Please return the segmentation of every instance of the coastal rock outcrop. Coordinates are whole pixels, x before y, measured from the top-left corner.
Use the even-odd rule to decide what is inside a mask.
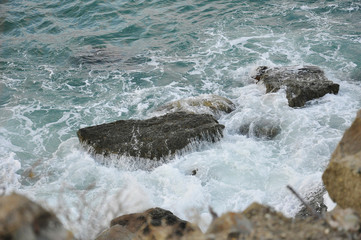
[[[346,130],[341,140],[333,153],[329,164],[322,177],[323,181],[331,199],[343,208],[353,208],[361,214],[361,112],[360,110],[350,128]]]
[[[224,97],[219,96],[217,95],[206,94],[198,96],[182,99],[168,103],[156,109],[156,112],[172,112],[181,111],[190,113],[201,114],[209,114],[213,115],[217,119],[222,115],[220,114],[228,113],[232,112],[235,108],[235,104],[230,100]]]
[[[182,112],[173,112],[165,115],[144,120],[121,120],[114,122],[80,129],[77,133],[79,139],[81,143],[91,146],[95,153],[104,155],[113,154],[126,155],[136,157],[152,159],[158,160],[174,154],[178,151],[183,149],[191,143],[195,141],[208,141],[215,142],[222,136],[224,125],[219,124],[211,115],[203,114],[194,114]]]
[[[73,235],[64,228],[62,224],[54,214],[46,210],[42,207],[23,196],[16,194],[10,194],[12,195],[0,197],[0,239],[33,240],[39,239],[46,240],[68,240],[73,239]]]
[[[307,101],[321,97],[329,93],[337,94],[339,90],[339,85],[327,79],[324,74],[323,70],[316,66],[292,67],[277,67],[271,68],[264,66],[262,66],[257,68],[254,78],[266,86],[266,93],[275,92],[282,88],[285,88],[289,106],[292,107],[303,107]]]
[[[252,225],[250,234],[239,233],[244,237],[239,239],[316,239],[359,239],[361,235],[359,231],[361,222],[359,218],[351,212],[351,213],[348,212],[338,219],[334,219],[334,212],[327,213],[327,218],[316,218],[310,217],[303,219],[296,218],[296,219],[287,218],[282,213],[274,211],[272,208],[256,203],[252,203],[247,209],[242,212],[242,216],[248,219]],[[349,225],[341,223],[343,218],[343,217],[352,218],[352,227],[348,228]],[[332,226],[327,219],[333,219],[334,222]]]
[[[186,221],[182,220],[174,215],[172,212],[159,208],[151,208],[144,212],[124,215],[113,219],[110,224],[110,228],[99,235],[96,240],[125,239],[155,239],[159,240],[166,239],[196,239],[203,235],[199,227]]]
[[[213,220],[206,232],[202,233],[199,228],[195,225],[180,219],[174,215],[169,211],[159,208],[153,208],[148,210],[143,213],[138,213],[121,216],[112,220],[109,228],[98,236],[95,240],[136,239],[155,239],[159,240],[172,239],[203,240],[256,239],[295,239],[299,240],[308,239],[360,239],[361,235],[360,229],[361,225],[361,219],[355,212],[350,209],[346,209],[336,208],[334,211],[327,213],[325,217],[319,218],[310,217],[303,219],[298,218],[294,219],[285,217],[282,213],[278,212],[267,206],[256,203],[254,203],[242,212],[228,212],[219,217],[213,212]]]

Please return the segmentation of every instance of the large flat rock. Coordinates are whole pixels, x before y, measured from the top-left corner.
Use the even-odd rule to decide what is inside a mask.
[[[327,79],[324,74],[323,70],[316,66],[290,67],[277,67],[271,68],[264,66],[262,66],[257,68],[254,78],[263,83],[266,87],[266,93],[275,92],[282,88],[285,88],[289,106],[292,107],[303,107],[307,101],[321,97],[329,93],[337,94],[339,90],[339,85]]]
[[[356,118],[350,128],[346,130],[341,140],[333,153],[329,164],[322,177],[324,183],[331,199],[343,208],[351,207],[361,214],[361,111],[359,111]]]
[[[114,122],[80,129],[77,133],[79,140],[83,143],[92,147],[95,153],[105,155],[114,154],[159,160],[174,154],[178,151],[183,149],[193,142],[198,141],[205,141],[216,142],[222,135],[224,126],[218,123],[211,115],[203,114],[196,114],[181,112],[173,112],[165,115],[144,120],[121,120]]]

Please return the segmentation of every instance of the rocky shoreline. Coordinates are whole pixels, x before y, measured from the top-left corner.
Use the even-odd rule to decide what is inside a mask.
[[[227,114],[235,110],[235,105],[231,100],[215,95],[200,95],[200,96],[174,101],[158,108],[155,112],[158,116],[143,120],[121,120],[114,122],[80,129],[77,133],[80,142],[93,153],[106,156],[111,154],[156,160],[161,160],[170,158],[188,147],[191,143],[204,141],[215,142],[222,138],[224,126],[216,120],[223,114]],[[257,68],[254,78],[257,84],[265,84],[267,93],[277,91],[281,89],[285,89],[288,102],[290,107],[304,107],[307,101],[321,97],[329,93],[337,94],[339,90],[339,85],[327,79],[321,69],[315,66],[293,67],[282,67],[270,68],[263,66]],[[246,136],[269,140],[277,136],[281,130],[277,123],[266,119],[258,119],[257,121],[241,123],[238,133]]]
[[[296,218],[289,218],[267,206],[256,203],[252,204],[242,212],[228,212],[219,217],[210,209],[213,219],[206,232],[202,232],[197,225],[180,219],[171,212],[160,208],[153,208],[141,213],[136,213],[120,216],[112,220],[109,227],[97,236],[95,240],[136,239],[198,239],[202,240],[223,239],[361,239],[361,110],[352,125],[346,132],[332,155],[330,162],[323,175],[325,190],[315,193]],[[144,120],[124,120],[80,129],[77,134],[80,142],[91,149],[92,153],[106,156],[110,154],[124,155],[158,161],[162,159],[168,159],[191,144],[203,141],[215,142],[221,139],[224,126],[217,121],[220,115],[230,113],[236,107],[230,100],[214,95],[203,95],[201,96],[172,102],[158,109],[159,116]],[[0,197],[0,239],[75,239],[72,233],[64,228],[56,216],[39,205],[16,193]],[[265,84],[267,93],[285,89],[289,107],[304,107],[307,101],[321,97],[328,93],[338,94],[339,86],[326,78],[322,70],[316,66],[272,68],[261,66],[254,77],[257,84]],[[238,133],[267,140],[274,138],[281,131],[276,123],[259,122],[261,123],[244,123]],[[322,198],[326,190],[337,206],[334,210],[326,213]]]

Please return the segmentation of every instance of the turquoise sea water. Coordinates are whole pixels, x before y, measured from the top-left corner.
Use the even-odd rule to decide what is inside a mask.
[[[255,1],[129,1],[80,1],[10,1],[0,0],[0,186],[4,192],[18,191],[55,209],[65,225],[81,239],[89,239],[102,229],[114,215],[142,210],[154,206],[167,208],[180,217],[191,220],[197,215],[203,230],[210,220],[207,206],[212,206],[217,213],[242,210],[254,200],[268,204],[290,216],[294,215],[299,208],[299,202],[284,188],[288,183],[304,194],[320,188],[322,174],[333,150],[361,106],[361,2],[348,0],[298,1],[271,0]],[[176,158],[151,171],[141,170],[131,159],[123,158],[108,167],[103,165],[80,146],[75,133],[81,127],[109,122],[120,119],[143,119],[153,116],[154,109],[167,102],[200,94],[217,94],[231,99],[238,107],[233,113],[223,116],[219,121],[226,126],[224,139],[215,144],[208,144]],[[258,65],[278,66],[291,65],[318,65],[325,71],[327,77],[340,85],[340,93],[309,102],[304,108],[296,109],[289,108],[283,91],[266,95],[263,87],[255,84],[250,76]],[[281,134],[271,141],[249,138],[236,133],[242,123],[255,121],[269,119],[281,126]],[[199,169],[196,177],[189,174],[195,169]]]

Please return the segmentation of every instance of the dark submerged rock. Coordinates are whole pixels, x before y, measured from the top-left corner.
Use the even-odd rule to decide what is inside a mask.
[[[71,59],[75,64],[89,65],[110,64],[121,62],[123,61],[124,55],[123,57],[119,50],[108,46],[99,45],[101,46],[91,46],[84,49],[75,54]]]
[[[218,123],[211,115],[203,114],[193,114],[182,112],[175,112],[158,117],[154,117],[146,120],[121,120],[114,122],[80,129],[77,133],[80,142],[85,144],[91,146],[96,154],[101,154],[106,155],[113,154],[126,155],[136,157],[154,159],[160,159],[174,154],[178,151],[183,149],[188,145],[194,141],[207,141],[216,142],[222,135],[224,126]]]
[[[266,93],[278,91],[281,87],[286,87],[286,96],[290,107],[303,107],[307,101],[317,98],[319,98],[329,93],[337,94],[339,90],[339,85],[329,80],[325,77],[324,72],[319,67],[315,66],[293,67],[279,67],[271,68],[264,66],[262,66],[257,68],[254,78],[263,83],[266,87]]]
[[[96,65],[113,65],[115,64],[125,66],[132,66],[146,63],[151,61],[150,58],[138,55],[138,56],[127,57],[125,53],[118,48],[114,46],[108,45],[98,45],[96,46],[89,46],[81,50],[74,54],[70,59],[74,64],[79,64],[87,66]]]
[[[261,119],[242,124],[239,130],[242,135],[246,135],[248,137],[253,137],[268,140],[270,140],[276,137],[281,131],[281,129],[279,125],[275,122],[271,120],[264,119]]]

